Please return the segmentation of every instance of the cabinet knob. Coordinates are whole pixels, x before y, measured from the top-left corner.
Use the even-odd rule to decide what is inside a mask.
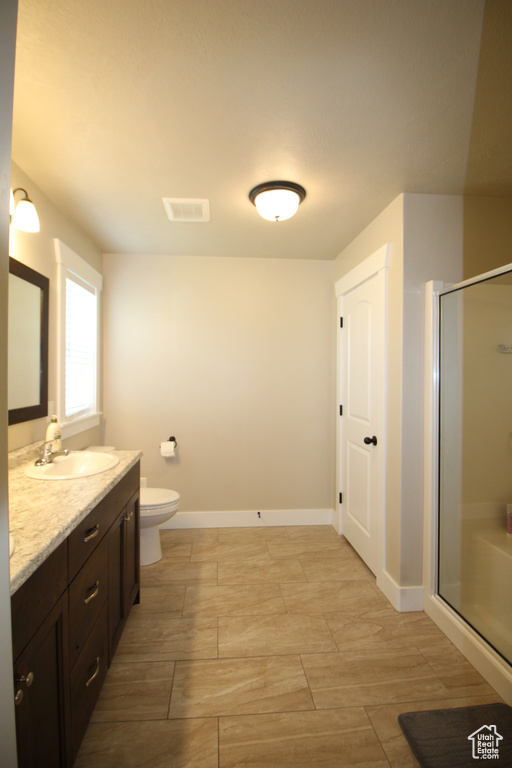
[[[15,678],[15,683],[17,684],[24,683],[27,688],[31,686],[34,680],[34,676],[33,672],[29,672],[26,676],[22,675]],[[14,699],[15,703],[15,706],[19,706],[23,700],[24,694],[23,689],[19,688],[15,693]]]
[[[33,672],[29,672],[28,675],[24,676],[20,676],[16,678],[15,682],[18,683],[25,683],[26,686],[29,687],[31,686],[34,680],[34,676]]]

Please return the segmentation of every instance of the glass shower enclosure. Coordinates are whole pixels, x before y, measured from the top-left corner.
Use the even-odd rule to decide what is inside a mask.
[[[438,594],[510,664],[512,660],[512,269],[478,281],[460,285],[440,294],[439,379],[439,421]]]

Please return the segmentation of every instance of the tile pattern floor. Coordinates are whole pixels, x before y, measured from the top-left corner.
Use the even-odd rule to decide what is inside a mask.
[[[501,701],[494,691],[424,613],[398,614],[377,588],[374,577],[347,542],[329,526],[161,531],[164,559],[141,570],[141,604],[133,608],[75,764],[75,768],[231,768],[276,768],[321,766],[327,768],[413,768],[417,765],[397,722],[398,713]]]

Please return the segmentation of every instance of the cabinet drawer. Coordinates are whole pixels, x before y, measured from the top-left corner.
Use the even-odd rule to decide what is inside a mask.
[[[105,498],[85,519],[81,521],[68,537],[68,547],[69,579],[73,579],[85,562],[99,545],[107,531],[112,521],[109,519],[108,508],[104,503],[106,500]]]
[[[107,604],[105,603],[96,622],[87,639],[71,673],[71,722],[73,759],[75,758],[105,678],[108,665]]]
[[[70,666],[74,665],[90,631],[98,616],[107,598],[108,590],[108,539],[105,537],[71,583],[68,590],[69,606],[69,644]]]
[[[72,580],[87,559],[99,544],[105,534],[116,518],[120,511],[126,504],[139,485],[140,465],[138,462],[98,504],[92,512],[78,524],[68,537],[68,561],[69,579]]]

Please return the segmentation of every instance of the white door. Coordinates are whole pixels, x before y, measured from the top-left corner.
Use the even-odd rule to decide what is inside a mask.
[[[358,281],[354,288],[344,279],[344,292],[339,297],[338,305],[341,318],[339,336],[338,368],[339,372],[340,424],[338,443],[338,469],[341,521],[341,531],[376,576],[383,570],[384,513],[384,492],[385,402],[385,355],[385,270],[380,270],[361,281],[360,271],[354,276]]]

